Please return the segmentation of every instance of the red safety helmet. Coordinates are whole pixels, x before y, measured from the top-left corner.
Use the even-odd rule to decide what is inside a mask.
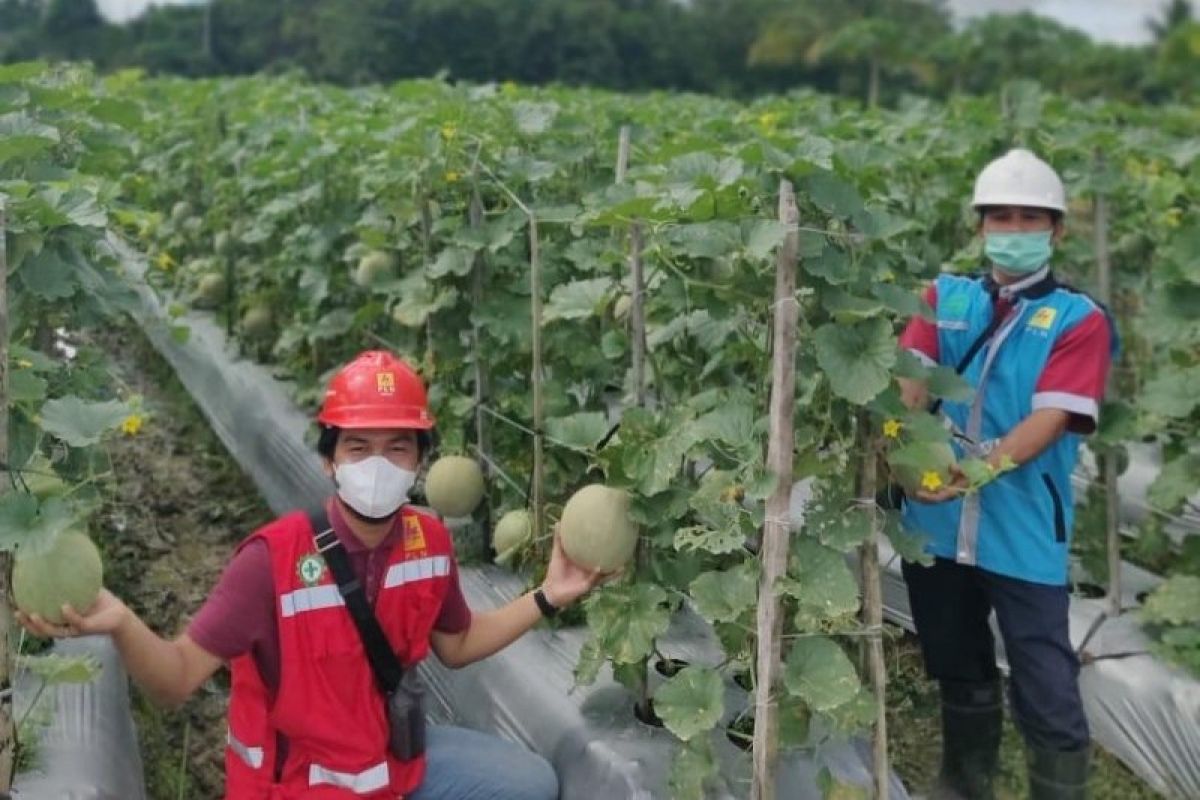
[[[329,383],[317,421],[324,425],[350,429],[378,428],[433,429],[435,422],[428,408],[426,391],[421,379],[408,364],[386,351],[368,351],[360,354],[335,374]]]

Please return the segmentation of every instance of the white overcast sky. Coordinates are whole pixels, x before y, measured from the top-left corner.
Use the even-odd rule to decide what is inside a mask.
[[[1032,10],[1083,30],[1098,39],[1123,43],[1144,42],[1148,37],[1144,19],[1156,14],[1167,0],[949,0],[949,5],[960,18],[997,11]],[[100,9],[110,20],[123,21],[138,15],[150,4],[150,0],[97,0]],[[159,3],[175,3],[198,2],[203,0],[155,0]]]

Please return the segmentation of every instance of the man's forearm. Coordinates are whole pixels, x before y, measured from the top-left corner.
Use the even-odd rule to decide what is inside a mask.
[[[468,629],[462,636],[453,652],[449,654],[449,666],[457,667],[465,666],[488,657],[506,647],[537,624],[542,616],[531,591],[496,610],[475,614]]]
[[[184,702],[190,692],[186,684],[186,663],[184,655],[177,642],[167,641],[157,635],[130,610],[125,622],[113,632],[112,638],[130,675],[138,686],[149,695],[156,704],[167,707],[176,707]]]
[[[1057,409],[1040,409],[1035,411],[1004,437],[990,453],[988,459],[993,466],[999,467],[1006,457],[1019,466],[1036,458],[1066,431],[1070,416],[1068,412]]]

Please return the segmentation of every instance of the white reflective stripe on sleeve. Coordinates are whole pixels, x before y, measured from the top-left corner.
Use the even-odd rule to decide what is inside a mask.
[[[410,583],[449,575],[450,569],[450,558],[446,556],[434,556],[393,564],[387,571],[384,582],[384,588],[393,588]]]
[[[260,747],[250,747],[243,743],[233,736],[231,732],[227,732],[227,744],[231,750],[239,756],[246,764],[255,769],[260,769],[263,765],[265,757],[264,749]]]
[[[935,368],[939,364],[923,352],[915,348],[907,348],[908,352],[914,356],[926,367]]]
[[[1063,392],[1037,392],[1032,399],[1032,410],[1057,409],[1088,417],[1094,420],[1098,419],[1099,406],[1096,400],[1086,396]]]
[[[368,769],[357,773],[341,772],[329,769],[316,764],[310,764],[309,771],[309,787],[325,784],[347,789],[358,794],[366,794],[387,787],[389,783],[389,771],[388,762],[384,761]]]
[[[302,612],[335,607],[344,605],[344,601],[336,585],[329,584],[296,590],[280,596],[281,608],[282,617],[291,617]]]

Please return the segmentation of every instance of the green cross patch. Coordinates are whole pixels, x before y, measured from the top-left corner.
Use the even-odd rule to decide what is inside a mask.
[[[319,583],[325,571],[326,566],[322,558],[316,554],[308,554],[299,559],[296,569],[298,577],[308,586],[313,586]]]

